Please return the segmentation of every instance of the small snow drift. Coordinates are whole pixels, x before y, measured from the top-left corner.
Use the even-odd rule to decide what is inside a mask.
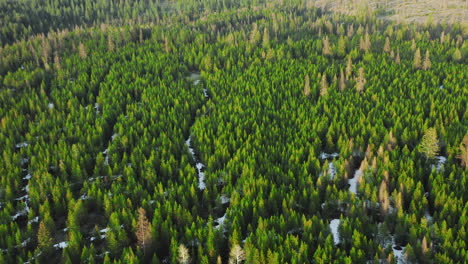
[[[435,156],[436,161],[437,159],[437,164],[435,165],[431,165],[431,169],[435,169],[434,168],[438,171],[439,171],[444,168],[443,167],[447,160],[447,158],[443,156]]]
[[[397,262],[397,264],[402,264],[406,263],[406,258],[404,253],[405,247],[400,246],[395,244],[395,241],[393,237],[393,243],[392,247],[393,253]]]
[[[222,204],[226,204],[230,202],[230,198],[224,195],[221,195],[220,199]]]
[[[327,154],[329,153],[321,152],[320,155],[320,159],[325,160],[323,159],[335,158],[339,156],[339,154],[335,152],[336,153]]]
[[[223,216],[215,220],[215,223],[219,224],[214,228],[218,228],[222,226],[223,226],[226,218],[226,212]]]
[[[197,163],[196,166],[198,174],[199,182],[198,188],[201,190],[205,189],[206,187],[206,185],[204,181],[205,179],[205,175],[203,171],[202,173],[202,169],[206,166],[205,165],[201,163]]]
[[[16,148],[21,148],[26,147],[30,144],[29,143],[25,141],[26,142],[23,142],[16,144]]]
[[[196,162],[196,168],[199,180],[198,188],[203,191],[206,187],[206,185],[204,181],[205,179],[205,173],[202,171],[205,166],[203,163],[198,162],[197,164]],[[187,145],[189,152],[191,155],[193,160],[196,160],[196,157],[195,152],[192,146],[191,145],[191,136],[189,136],[185,143]]]
[[[362,175],[362,170],[359,169],[355,171],[354,177],[348,180],[349,185],[350,183],[349,191],[355,194],[357,193],[357,188],[358,188],[357,184],[359,180],[359,179]]]
[[[330,175],[331,179],[334,179],[337,173],[337,170],[333,162],[330,162],[328,165],[328,174]]]
[[[57,249],[63,249],[67,247],[68,247],[68,242],[64,241],[61,242],[57,244],[54,244],[53,247]]]
[[[338,230],[340,223],[340,219],[332,219],[330,223],[330,229],[332,233],[335,246],[336,245],[340,243],[340,241],[339,230]]]

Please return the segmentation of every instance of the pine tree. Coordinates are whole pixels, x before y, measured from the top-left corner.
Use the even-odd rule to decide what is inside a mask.
[[[136,232],[136,236],[138,241],[138,245],[143,249],[144,255],[145,253],[147,248],[151,242],[152,237],[150,224],[146,216],[146,212],[143,208],[139,208],[138,211],[138,216],[139,214]]]
[[[387,182],[386,184],[385,180],[382,180],[379,190],[379,201],[381,206],[381,210],[383,215],[386,215],[390,206],[389,196],[387,186]]]
[[[358,92],[362,92],[364,89],[365,85],[367,81],[366,82],[365,76],[364,69],[361,67],[358,72],[358,77],[356,79],[356,89]]]
[[[346,54],[346,40],[344,36],[341,36],[338,41],[337,50],[337,55],[341,57],[344,57]]]
[[[304,94],[306,97],[310,95],[311,90],[310,89],[310,82],[309,75],[307,75],[305,76],[304,85]]]
[[[466,168],[468,164],[468,135],[467,133],[464,137],[462,142],[459,147],[459,152],[457,156],[458,159],[460,159],[462,166]]]
[[[262,44],[264,48],[268,48],[270,44],[270,39],[269,32],[267,27],[265,27],[264,30],[263,35],[263,39]]]
[[[82,59],[86,59],[87,55],[86,49],[83,43],[80,42],[79,47],[79,55]]]
[[[426,130],[421,142],[419,146],[419,151],[424,154],[426,158],[431,159],[435,157],[439,151],[439,147],[437,135],[435,128],[430,128]]]
[[[112,36],[109,31],[107,38],[108,37],[107,41],[108,51],[112,52],[113,50],[114,52],[115,48],[114,42],[112,38]]]
[[[54,57],[54,66],[56,70],[57,70],[61,69],[60,58],[57,52],[55,52]]]
[[[428,70],[431,66],[431,62],[429,56],[430,56],[429,51],[430,50],[427,50],[425,56],[425,58],[423,64],[423,70]]]
[[[229,256],[230,256],[229,260],[229,264],[238,264],[245,260],[245,254],[242,248],[237,244],[235,244],[231,249]]]
[[[323,41],[322,53],[324,56],[333,54],[331,53],[331,49],[328,36],[327,35]]]
[[[343,71],[343,69],[341,69],[340,72],[340,77],[339,88],[342,92],[346,87],[346,82],[345,77]]]
[[[178,262],[181,264],[187,264],[191,262],[189,252],[186,246],[182,244],[181,243],[178,249]]]
[[[420,49],[418,48],[415,53],[414,56],[413,63],[413,67],[416,69],[421,68],[421,58]]]
[[[321,80],[321,84],[320,95],[323,96],[327,94],[328,90],[328,85],[326,77],[326,76],[325,72],[322,76]]]
[[[51,236],[50,232],[47,228],[43,221],[41,221],[39,225],[38,233],[37,234],[38,244],[39,248],[46,251],[51,249],[52,248],[53,240]]]
[[[352,74],[353,66],[351,56],[348,56],[346,70],[346,79],[349,80],[351,78]]]
[[[460,49],[458,48],[456,48],[452,55],[453,60],[456,61],[460,61],[462,59],[462,55]]]
[[[395,60],[395,62],[398,66],[401,62],[400,57],[400,52],[398,47],[397,52],[397,54]]]
[[[384,46],[384,52],[388,52],[386,53],[390,52],[391,48],[390,47],[390,42],[389,37],[386,37],[385,43]]]

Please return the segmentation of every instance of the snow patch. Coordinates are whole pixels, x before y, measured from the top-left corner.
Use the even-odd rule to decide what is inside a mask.
[[[340,219],[332,219],[330,223],[330,229],[332,233],[335,246],[336,245],[340,243],[340,241],[339,230],[338,230],[340,223]]]
[[[204,190],[206,187],[206,185],[204,181],[205,179],[205,173],[201,171],[205,166],[201,163],[197,163],[196,166],[198,173],[199,183],[198,187],[200,190]]]
[[[395,244],[395,240],[396,239],[392,238],[392,247],[393,253],[397,262],[397,264],[402,264],[406,263],[406,258],[404,253],[405,247],[400,246]]]
[[[28,224],[37,223],[39,222],[39,218],[37,215],[36,217],[28,221]]]
[[[209,97],[208,92],[206,88],[204,88],[203,91],[204,96],[207,98]]]
[[[330,175],[331,179],[334,179],[337,173],[337,170],[333,162],[330,162],[328,165],[328,174]]]
[[[66,241],[64,241],[57,244],[54,244],[53,247],[59,249],[63,249],[67,247],[68,247],[68,242]]]
[[[220,200],[221,198],[221,203],[224,204],[226,204],[230,202],[230,198],[224,195],[221,195]]]
[[[49,109],[53,109],[54,108],[54,104],[52,103],[48,103],[48,107]]]
[[[357,193],[357,184],[359,180],[362,175],[362,170],[359,169],[355,171],[354,177],[348,180],[349,185],[350,183],[349,191],[355,194]]]
[[[16,144],[16,148],[21,148],[26,147],[30,144],[29,143],[25,141],[26,142],[23,142]]]
[[[434,169],[434,167],[437,171],[441,171],[439,170],[443,169],[445,162],[446,164],[447,158],[443,156],[435,156],[436,161],[437,159],[437,164],[435,165],[431,165],[431,168]]]
[[[226,218],[226,212],[223,216],[215,220],[216,224],[217,223],[219,224],[214,228],[218,228],[222,226],[223,226]]]
[[[23,180],[29,180],[33,177],[32,176],[29,172],[24,178],[23,176]]]
[[[198,188],[203,191],[206,187],[206,185],[204,181],[205,179],[205,173],[202,171],[205,166],[203,163],[198,162],[197,164],[196,162],[196,167],[199,180]],[[193,159],[194,160],[196,160],[195,152],[191,144],[191,136],[189,136],[185,143],[186,144]]]
[[[335,158],[339,156],[339,154],[335,152],[336,153],[327,154],[329,153],[321,152],[320,155],[320,159],[325,160],[323,159]]]

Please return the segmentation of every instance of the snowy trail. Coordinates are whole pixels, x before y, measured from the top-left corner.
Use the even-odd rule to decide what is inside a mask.
[[[192,139],[190,135],[189,138],[184,142],[187,146],[192,158],[196,163],[195,167],[197,171],[199,181],[198,186],[199,190],[203,190],[206,189],[204,168],[206,167],[204,163],[199,162],[199,160],[192,145]],[[192,72],[187,78],[193,82],[193,85],[197,86],[201,83],[201,78],[199,73]],[[206,88],[203,88],[203,93],[205,97],[205,98],[209,98],[208,93]]]

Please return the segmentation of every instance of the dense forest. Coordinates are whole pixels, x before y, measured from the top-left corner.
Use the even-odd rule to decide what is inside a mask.
[[[307,0],[242,0],[106,1],[0,0],[0,263],[419,263],[468,263],[468,82],[468,27],[467,22],[410,24],[383,20],[370,11],[352,16],[334,13]]]

